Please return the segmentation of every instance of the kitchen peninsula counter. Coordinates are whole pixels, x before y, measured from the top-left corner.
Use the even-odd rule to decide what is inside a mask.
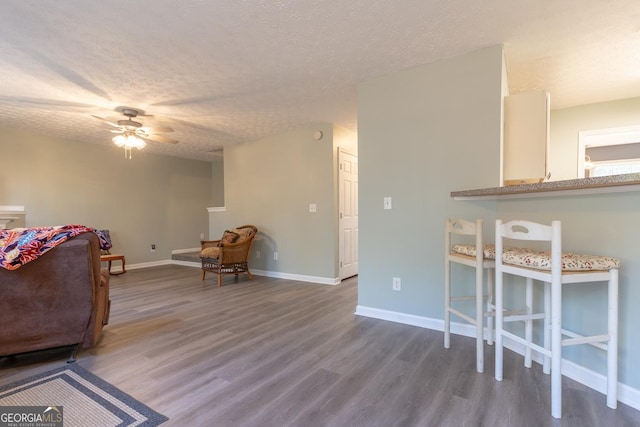
[[[455,200],[494,199],[529,198],[540,197],[552,197],[585,194],[595,194],[621,192],[640,191],[640,173],[627,174],[601,177],[556,181],[508,186],[458,191],[451,192],[451,197]]]

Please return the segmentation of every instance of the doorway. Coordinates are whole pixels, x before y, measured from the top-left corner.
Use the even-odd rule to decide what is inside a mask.
[[[358,157],[341,149],[338,149],[339,174],[338,185],[339,209],[339,279],[343,280],[358,274]]]

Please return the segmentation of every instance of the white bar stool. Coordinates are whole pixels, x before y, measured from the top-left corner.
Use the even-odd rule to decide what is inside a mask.
[[[450,339],[451,313],[476,326],[476,370],[481,374],[484,370],[484,354],[483,345],[484,317],[487,316],[488,344],[493,344],[493,275],[495,252],[493,245],[483,245],[482,220],[478,219],[475,223],[461,219],[447,219],[445,223],[445,296],[444,319],[444,348],[450,348]],[[457,263],[475,268],[475,295],[451,297],[451,263]],[[476,306],[475,317],[470,316],[451,306],[454,301],[468,301],[475,300]],[[451,235],[460,235],[475,236],[475,244],[471,245],[465,244],[459,244],[451,245]],[[484,270],[487,270],[487,295],[485,296],[483,290],[483,282]],[[485,312],[483,306],[485,298],[487,302],[487,311]]]
[[[501,220],[496,220],[496,305],[496,325],[495,376],[498,381],[503,380],[503,342],[504,336],[526,347],[525,362],[530,359],[531,349],[544,355],[543,371],[549,374],[549,359],[551,363],[551,413],[554,418],[561,418],[562,412],[561,379],[562,346],[582,344],[589,344],[607,352],[607,407],[617,408],[617,338],[618,316],[618,276],[619,260],[610,257],[570,254],[562,254],[561,233],[561,221],[553,221],[550,226],[527,221],[511,221],[503,224]],[[607,334],[587,336],[580,335],[562,328],[562,286],[567,283],[608,282],[608,301]],[[503,312],[504,284],[503,277],[504,273],[525,277],[527,281],[526,297],[529,315],[507,316]],[[524,338],[504,330],[504,322],[523,320],[530,322],[537,319],[544,319],[544,345],[540,346],[532,342],[530,326],[526,328]],[[521,248],[504,248],[503,239],[551,242],[551,253]],[[544,283],[544,313],[533,313],[530,306],[532,294],[530,289],[534,279]]]

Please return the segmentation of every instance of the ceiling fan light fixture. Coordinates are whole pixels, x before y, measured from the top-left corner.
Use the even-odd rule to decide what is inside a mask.
[[[125,149],[125,157],[131,160],[131,152],[134,147],[140,150],[147,145],[146,140],[172,144],[178,143],[178,141],[159,134],[160,133],[173,132],[172,128],[166,126],[154,127],[145,127],[140,122],[132,120],[144,111],[128,108],[122,108],[118,107],[116,111],[120,112],[127,118],[124,120],[119,120],[115,122],[96,115],[91,115],[95,118],[110,125],[115,128],[110,131],[119,134],[111,139],[116,146]]]
[[[116,135],[112,140],[116,146],[120,147],[124,147],[125,151],[125,157],[131,160],[131,151],[134,147],[140,150],[146,146],[145,141],[131,133]]]

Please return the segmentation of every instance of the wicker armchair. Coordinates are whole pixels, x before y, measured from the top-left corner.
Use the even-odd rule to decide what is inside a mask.
[[[230,231],[226,231],[220,240],[206,241],[201,241],[201,251],[200,255],[202,266],[202,280],[204,280],[207,271],[211,272],[217,275],[218,286],[222,286],[222,276],[226,274],[233,274],[237,277],[239,273],[247,273],[250,279],[254,279],[248,268],[248,258],[254,237],[257,233],[257,228],[252,225],[243,225]]]

